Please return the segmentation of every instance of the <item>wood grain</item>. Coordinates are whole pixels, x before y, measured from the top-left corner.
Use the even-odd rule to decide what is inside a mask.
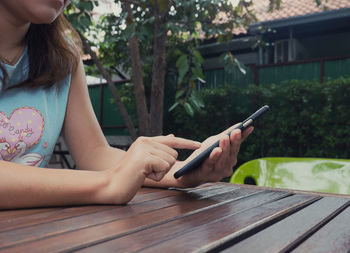
[[[50,209],[45,212],[37,212],[23,216],[18,216],[4,219],[0,219],[0,232],[28,227],[32,225],[45,224],[53,221],[76,217],[87,214],[95,213],[113,208],[113,206],[90,206],[86,207],[61,208],[55,209],[54,208]]]
[[[321,228],[324,224],[330,220],[342,210],[349,205],[350,200],[341,198],[329,197],[325,197],[306,207],[271,226],[254,234],[250,237],[224,250],[223,252],[246,252],[247,248],[254,252],[266,253],[273,252],[284,252],[288,251],[293,247],[306,238],[316,230]]]
[[[223,183],[209,183],[196,188],[184,189],[170,189],[142,188],[128,205],[94,205],[70,207],[44,208],[0,211],[0,253],[12,252],[104,252],[215,252],[219,251],[232,252],[350,252],[350,196],[335,195],[320,193],[299,191]]]
[[[305,252],[312,253],[329,253],[350,252],[350,209],[349,207],[343,211],[332,220],[323,227],[321,228],[305,241],[291,252],[295,253],[301,253]]]
[[[236,200],[225,204],[201,210],[199,212],[189,213],[185,216],[179,217],[169,222],[138,231],[110,241],[98,245],[84,250],[84,252],[113,252],[117,249],[120,251],[135,251],[156,243],[160,243],[176,236],[186,233],[190,233],[200,227],[216,221],[236,213],[244,212],[246,210],[287,196],[286,193],[265,191],[242,198]],[[158,250],[154,252],[163,252],[162,249]],[[183,242],[178,240],[177,247],[179,242]],[[172,252],[172,247],[169,252]],[[182,252],[188,252],[186,250]],[[201,237],[200,233],[198,236]]]
[[[170,219],[177,215],[182,215],[183,212],[187,212],[212,205],[220,204],[220,201],[209,197],[217,195],[220,199],[225,193],[227,201],[257,192],[250,189],[224,188],[220,187],[218,188],[205,190],[204,188],[195,191],[195,194],[191,193],[181,192],[181,196],[172,196],[132,205],[123,206],[119,206],[100,212],[71,218],[9,231],[5,233],[0,233],[0,248],[8,248],[17,244],[22,244],[21,249],[26,249],[24,242],[36,241],[40,239],[47,239],[39,243],[34,247],[41,247],[40,245],[53,248],[57,243],[47,243],[47,241],[55,241],[62,245],[63,238],[67,241],[67,247],[72,244],[76,247],[77,243],[86,243],[90,241],[103,240],[107,237],[115,236],[116,233],[125,233],[130,230],[137,229],[142,224],[146,226],[155,222],[160,222],[167,219]],[[64,234],[58,238],[50,239],[52,236]],[[193,201],[197,199],[204,199],[199,203]]]
[[[145,249],[139,252],[163,252],[167,251],[172,252],[185,252],[202,251],[204,252],[212,249],[241,235],[257,228],[280,217],[293,212],[303,206],[307,205],[311,202],[315,201],[315,197],[300,195],[293,195],[288,197],[249,209],[239,213],[231,212],[226,212],[231,215],[221,218],[216,216],[216,214],[204,224],[198,227],[195,226],[188,230],[182,230],[181,234],[176,234],[170,239],[154,245],[144,245]],[[159,231],[159,235],[165,232],[163,231]],[[181,242],[181,247],[179,247],[179,242]],[[191,224],[190,219],[187,223]]]

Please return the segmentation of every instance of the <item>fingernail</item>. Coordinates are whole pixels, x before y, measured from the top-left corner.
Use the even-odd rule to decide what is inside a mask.
[[[215,158],[216,159],[218,159],[222,153],[223,149],[222,151],[222,148],[218,148],[217,150],[217,154]]]
[[[235,131],[236,137],[239,141],[240,140],[242,135],[242,131],[240,129],[236,129]]]

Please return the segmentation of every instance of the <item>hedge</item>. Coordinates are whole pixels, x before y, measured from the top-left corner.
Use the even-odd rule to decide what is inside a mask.
[[[241,121],[261,106],[267,104],[272,109],[257,122],[253,134],[242,144],[238,159],[238,165],[255,158],[280,156],[285,157],[316,157],[339,158],[350,158],[350,78],[340,78],[323,83],[292,80],[279,85],[272,84],[259,87],[254,85],[241,89],[230,86],[213,89],[202,89],[200,92],[205,102],[205,108],[191,117],[179,107],[166,117],[165,128],[165,133],[174,133],[178,136],[202,141],[208,136],[215,134],[224,130],[232,124]],[[188,154],[184,153],[180,157],[183,158]]]

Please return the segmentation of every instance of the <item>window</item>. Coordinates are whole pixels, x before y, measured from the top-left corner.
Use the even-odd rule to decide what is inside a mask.
[[[295,39],[290,39],[292,40],[283,40],[277,41],[275,42],[274,53],[274,62],[275,64],[279,63],[283,63],[288,62],[294,60],[295,44]]]

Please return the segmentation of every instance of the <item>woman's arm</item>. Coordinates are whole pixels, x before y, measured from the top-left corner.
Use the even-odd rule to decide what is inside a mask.
[[[50,169],[27,166],[10,162],[0,161],[0,209],[37,207],[50,206],[60,206],[90,204],[124,204],[131,200],[147,178],[157,181],[161,180],[175,163],[178,154],[174,148],[196,147],[200,146],[194,142],[175,137],[170,135],[149,138],[143,137],[136,140],[122,158],[118,161],[117,165],[102,171],[71,170],[65,169]],[[113,157],[104,156],[109,159],[113,160]]]
[[[125,153],[123,150],[110,147],[106,140],[102,132],[92,107],[87,88],[84,69],[81,61],[76,70],[72,75],[66,114],[63,130],[65,140],[68,145],[70,152],[74,159],[78,169],[85,170],[105,170],[115,166]]]
[[[80,171],[64,169],[50,169],[27,166],[10,162],[0,161],[0,209],[23,208],[49,206],[75,205],[82,204],[90,204],[99,202],[99,196],[102,190],[108,183],[108,179],[104,173],[88,171]]]

